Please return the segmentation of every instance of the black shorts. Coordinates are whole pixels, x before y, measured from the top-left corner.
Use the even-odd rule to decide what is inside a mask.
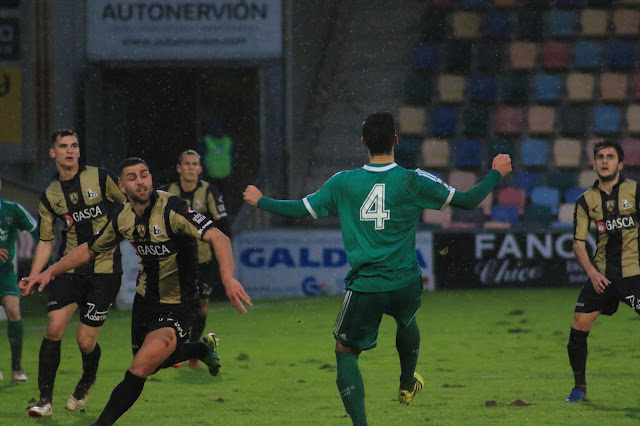
[[[118,294],[121,283],[121,274],[93,274],[89,275],[73,274],[60,274],[47,286],[48,298],[47,308],[49,312],[61,309],[73,303],[77,303],[79,308],[79,318],[81,323],[93,327],[101,327],[107,319],[109,311]]]
[[[146,304],[141,296],[137,292],[134,301],[132,310],[131,331],[131,344],[133,355],[135,356],[149,333],[162,328],[172,328],[175,332],[177,341],[175,354],[183,343],[189,341],[189,333],[197,307],[198,301],[195,300],[189,303],[185,303],[172,305],[166,304]],[[168,359],[164,361],[160,368],[165,368],[173,365],[181,360],[173,361],[173,354]]]
[[[610,316],[616,312],[620,301],[626,304],[640,314],[640,275],[636,276],[628,277],[616,280],[612,280],[603,293],[598,294],[590,281],[585,283],[578,297],[575,308],[575,312],[584,313],[589,313],[598,311],[602,314]]]
[[[224,299],[225,293],[217,261],[215,259],[198,265],[200,277],[198,288],[199,294],[201,299],[213,299],[211,298],[219,299],[221,295]]]

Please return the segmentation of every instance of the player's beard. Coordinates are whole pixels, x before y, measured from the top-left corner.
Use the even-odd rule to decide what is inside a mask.
[[[140,203],[138,204],[143,204],[147,203],[150,199],[152,191],[152,187],[149,187],[145,197],[140,196],[134,191],[129,192],[128,191],[127,196],[131,202]]]
[[[604,176],[598,173],[598,176],[601,182],[609,182],[613,181],[617,179],[619,175],[619,172],[616,170],[612,175]]]

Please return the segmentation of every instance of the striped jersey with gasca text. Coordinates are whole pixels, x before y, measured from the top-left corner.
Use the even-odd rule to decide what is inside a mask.
[[[136,291],[147,304],[176,304],[199,299],[197,290],[198,278],[196,239],[200,239],[207,230],[215,226],[212,220],[190,208],[183,199],[163,191],[153,191],[149,205],[142,216],[137,216],[128,202],[112,215],[111,219],[102,231],[91,239],[89,246],[95,253],[106,253],[125,239],[132,244],[137,253],[139,262],[142,266],[137,278]]]
[[[54,222],[58,219],[63,223],[62,238],[58,253],[59,259],[78,246],[86,242],[107,224],[108,216],[116,207],[127,199],[117,186],[117,177],[105,169],[81,165],[77,174],[70,180],[60,181],[58,173],[40,198],[39,211],[40,241],[51,241],[55,240],[54,227]],[[122,274],[120,253],[118,248],[113,254],[107,253],[98,256],[88,263],[68,272],[77,274],[110,273]]]
[[[638,184],[634,181],[621,177],[609,195],[598,188],[598,181],[582,195],[577,199],[574,214],[574,239],[586,241],[589,231],[589,227],[591,220],[595,223],[597,231],[597,249],[594,259],[594,263],[598,271],[610,279],[640,275],[639,227],[639,211]]]
[[[193,191],[187,192],[183,190],[178,183],[173,183],[167,186],[165,190],[170,193],[176,195],[185,200],[192,209],[214,221],[216,226],[231,239],[230,225],[224,203],[222,197],[214,186],[205,181],[199,180],[196,187]],[[211,261],[213,254],[211,246],[204,241],[198,240],[198,257],[199,263],[205,263]]]

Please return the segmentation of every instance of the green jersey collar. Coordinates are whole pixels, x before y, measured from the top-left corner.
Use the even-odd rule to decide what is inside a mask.
[[[364,169],[368,171],[377,172],[384,172],[398,166],[395,162],[394,163],[386,164],[383,165],[373,164],[364,165],[363,168]]]

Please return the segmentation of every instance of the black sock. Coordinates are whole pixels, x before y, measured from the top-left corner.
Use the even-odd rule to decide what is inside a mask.
[[[580,390],[586,391],[586,364],[588,351],[587,348],[587,337],[589,332],[582,331],[571,328],[569,341],[567,346],[570,364],[573,371],[575,382],[575,387]]]
[[[95,382],[101,354],[101,350],[99,345],[97,342],[93,351],[88,354],[82,353],[83,374],[76,387],[72,395],[77,399],[81,399],[85,397],[88,391]]]
[[[114,424],[119,417],[123,414],[133,405],[140,395],[143,389],[146,379],[141,377],[136,376],[127,370],[123,381],[118,384],[113,390],[109,400],[101,414],[97,420],[93,425],[97,426],[110,425]]]
[[[41,344],[39,355],[39,366],[38,385],[40,392],[40,399],[50,402],[52,401],[52,397],[54,384],[58,367],[59,367],[61,350],[61,341],[56,341],[50,340],[45,337]]]
[[[199,312],[195,317],[191,328],[190,337],[190,342],[198,342],[203,332],[206,325],[206,316],[202,316]]]
[[[208,349],[203,343],[199,342],[187,342],[189,343],[184,343],[173,353],[168,362],[164,362],[169,366],[174,364],[178,362],[181,362],[192,359],[196,359],[203,360],[208,353]]]
[[[12,371],[17,371],[22,369],[21,367],[22,345],[15,344],[10,347],[11,351],[11,359]]]

